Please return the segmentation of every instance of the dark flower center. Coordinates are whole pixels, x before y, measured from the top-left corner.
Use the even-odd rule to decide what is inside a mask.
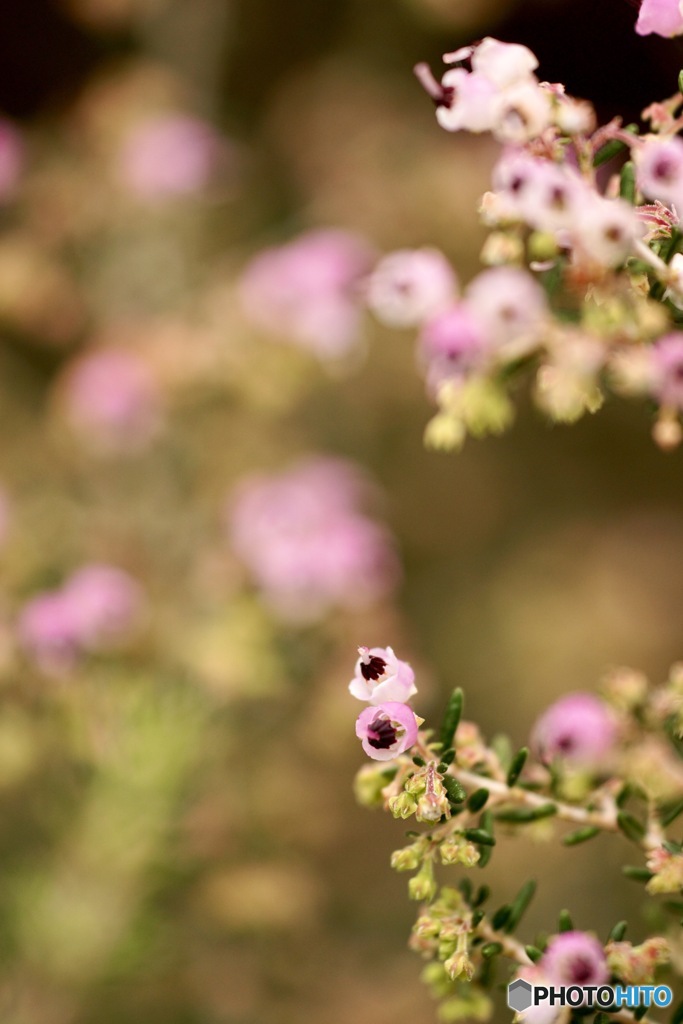
[[[569,734],[565,734],[559,736],[556,740],[556,748],[563,753],[570,753],[574,748],[575,744],[573,736]]]
[[[578,957],[571,963],[571,977],[573,982],[580,985],[590,980],[593,975],[593,964],[586,957]]]
[[[380,715],[377,715],[368,729],[368,742],[374,749],[388,749],[396,742],[397,736],[397,731],[389,719]]]
[[[381,677],[384,673],[386,668],[386,664],[385,660],[378,656],[370,656],[367,662],[361,661],[360,669],[362,674],[366,681],[375,681]]]

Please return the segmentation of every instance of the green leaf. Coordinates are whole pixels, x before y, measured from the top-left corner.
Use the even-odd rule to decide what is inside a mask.
[[[543,955],[543,951],[537,947],[533,945],[526,945],[525,950],[527,954],[533,963],[537,963],[541,959]]]
[[[493,928],[497,930],[502,929],[507,923],[511,911],[511,907],[504,903],[494,914],[491,920]]]
[[[445,775],[442,781],[448,798],[451,803],[462,803],[465,799],[467,794],[460,782],[452,776]]]
[[[468,828],[463,831],[463,835],[468,841],[485,846],[494,846],[496,842],[495,838],[487,832],[477,828]]]
[[[660,821],[663,827],[666,827],[672,823],[683,811],[683,799],[672,804],[666,805],[660,809]]]
[[[490,810],[485,810],[480,817],[479,822],[479,828],[493,838],[493,816]],[[477,863],[479,868],[484,868],[489,862],[493,852],[493,845],[489,846],[483,846],[480,851],[480,857]]]
[[[452,747],[445,751],[441,755],[441,763],[446,765],[450,765],[454,761],[455,755],[455,751]]]
[[[464,877],[459,881],[458,887],[463,896],[468,903],[472,902],[471,901],[472,895],[472,885],[471,881],[468,877]]]
[[[498,942],[489,942],[482,946],[481,953],[483,958],[488,959],[501,953],[503,949],[502,943]]]
[[[626,143],[619,140],[611,140],[598,150],[593,159],[593,167],[599,167],[627,148]],[[638,135],[638,126],[634,124],[629,124],[624,130],[634,135]]]
[[[683,1020],[683,1000],[677,1006],[671,1018],[670,1024],[682,1024]]]
[[[536,881],[530,880],[522,886],[512,903],[510,915],[505,927],[506,932],[511,932],[516,928],[534,896],[536,889]]]
[[[611,1019],[609,1015],[603,1011],[599,1011],[595,1016],[593,1020],[593,1024],[611,1024]]]
[[[608,941],[620,942],[623,939],[628,927],[626,919],[615,924],[611,930],[608,937]]]
[[[464,699],[464,695],[462,689],[458,687],[454,689],[447,705],[440,734],[440,739],[443,751],[453,746],[454,737],[462,714]]]
[[[627,865],[622,867],[622,873],[629,879],[640,882],[648,882],[653,876],[651,872],[646,868]]]
[[[424,767],[426,764],[425,760],[419,755],[415,755],[412,759],[414,764],[419,767]]]
[[[475,907],[479,907],[487,900],[490,895],[490,889],[488,885],[482,885],[478,890],[472,904]]]
[[[570,913],[564,908],[560,913],[559,917],[558,930],[561,933],[575,930]]]
[[[635,166],[631,160],[626,162],[622,168],[620,179],[620,197],[631,204],[635,204],[636,188]]]
[[[476,910],[472,915],[472,927],[476,928],[478,924],[482,921],[485,915],[483,910]]]
[[[529,823],[557,814],[557,806],[553,803],[546,803],[534,808],[519,807],[504,809],[496,813],[496,820],[511,823]]]
[[[600,829],[595,826],[585,826],[563,837],[562,842],[565,846],[575,846],[587,841],[596,836],[600,833]]]
[[[622,810],[618,812],[617,819],[618,826],[624,835],[633,842],[639,843],[645,835],[645,829],[641,822],[628,812]]]
[[[507,776],[507,784],[510,788],[515,785],[522,771],[529,752],[528,748],[522,747],[514,756],[510,765]]]
[[[489,797],[489,789],[482,787],[471,794],[468,801],[468,809],[473,812],[481,810],[486,803]]]

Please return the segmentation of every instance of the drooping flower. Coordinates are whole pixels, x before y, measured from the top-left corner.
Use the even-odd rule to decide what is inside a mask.
[[[457,288],[457,280],[450,263],[437,249],[424,248],[415,250],[401,250],[391,253],[382,259],[371,274],[367,284],[366,297],[368,306],[381,322],[392,327],[404,327],[417,326],[429,317],[435,315],[451,303],[455,296]]]
[[[387,701],[396,701],[404,703],[417,692],[414,682],[414,671],[408,663],[397,658],[391,647],[358,647],[359,657],[356,663],[354,677],[349,685],[349,691],[355,697],[375,705],[382,704]]]
[[[365,754],[376,760],[389,760],[410,749],[417,740],[418,726],[415,714],[409,706],[401,702],[391,701],[365,708],[358,717],[356,724],[356,734],[361,741]]]
[[[645,35],[653,33],[666,37],[672,37],[683,33],[683,14],[679,0],[642,0],[638,17],[635,28],[638,34]]]
[[[555,935],[551,938],[539,963],[539,968],[550,980],[552,984],[559,986],[601,986],[609,980],[609,971],[603,946],[595,937],[585,932],[574,930]]]
[[[537,721],[532,730],[531,742],[538,756],[547,763],[558,757],[578,767],[595,768],[611,753],[616,737],[616,725],[610,709],[597,697],[589,693],[576,692],[562,697],[548,708]]]
[[[308,232],[286,244],[265,249],[247,265],[240,282],[240,295],[245,315],[257,327],[275,339],[285,341],[310,351],[322,360],[337,360],[351,351],[359,342],[361,319],[361,281],[371,269],[373,258],[369,245],[358,235],[346,231],[318,229]]]

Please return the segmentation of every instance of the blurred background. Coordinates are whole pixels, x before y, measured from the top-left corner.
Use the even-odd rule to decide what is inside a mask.
[[[662,454],[650,441],[647,409],[617,403],[571,428],[550,428],[524,406],[511,433],[448,457],[423,450],[422,433],[430,412],[408,334],[386,332],[359,313],[358,283],[377,254],[401,246],[439,245],[465,281],[476,272],[483,237],[475,212],[496,152],[488,140],[442,133],[410,68],[487,34],[529,45],[541,59],[540,75],[596,102],[601,118],[636,118],[645,104],[673,93],[683,52],[674,44],[634,36],[635,7],[618,0],[5,0],[0,18],[0,773],[0,1020],[20,1024],[261,1024],[264,1020],[428,1024],[436,1015],[406,942],[416,909],[387,860],[403,839],[403,824],[355,807],[350,782],[363,757],[352,729],[358,708],[346,692],[358,644],[392,645],[418,672],[420,714],[435,716],[455,683],[466,690],[467,710],[489,737],[504,729],[518,745],[543,707],[567,690],[593,688],[608,666],[631,664],[658,681],[682,652],[683,454]],[[526,941],[568,904],[578,926],[601,933],[630,911],[634,942],[649,925],[618,866],[629,853],[619,839],[600,839],[573,852],[523,841],[500,844],[490,869],[495,895],[507,900],[538,857],[541,889],[527,922]]]

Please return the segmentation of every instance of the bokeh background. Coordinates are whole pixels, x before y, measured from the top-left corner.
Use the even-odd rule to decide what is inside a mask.
[[[635,9],[622,0],[38,0],[4,0],[0,17],[0,100],[9,164],[0,217],[0,476],[3,542],[0,552],[0,1020],[20,1024],[258,1024],[276,1022],[428,1024],[436,1014],[405,944],[415,911],[387,860],[404,836],[402,824],[355,807],[350,782],[362,757],[352,730],[357,708],[347,692],[357,644],[391,644],[418,670],[420,713],[434,717],[454,683],[465,687],[468,711],[489,737],[503,730],[521,744],[540,709],[564,691],[593,688],[607,667],[630,663],[658,681],[683,651],[683,454],[663,454],[651,444],[647,409],[615,404],[571,428],[550,428],[523,405],[512,432],[449,457],[424,450],[421,432],[430,413],[409,336],[382,330],[367,317],[352,358],[331,363],[254,326],[239,301],[242,270],[259,251],[315,228],[344,228],[380,252],[403,246],[437,244],[452,258],[463,281],[474,274],[483,237],[475,212],[495,152],[488,140],[443,134],[411,73],[412,65],[487,34],[530,45],[541,59],[541,75],[595,101],[601,116],[634,119],[646,103],[673,93],[683,53],[675,45],[634,36]],[[246,474],[285,472],[297,459],[323,453],[353,461],[369,478],[363,511],[392,532],[402,580],[367,607],[346,600],[298,622],[270,605],[231,543],[228,510]],[[552,928],[562,906],[571,906],[577,926],[601,933],[628,911],[635,941],[648,929],[631,884],[619,876],[627,844],[602,838],[573,852],[523,841],[500,844],[490,869],[494,892],[506,900],[535,862],[541,888],[526,929]],[[47,649],[21,627],[26,607],[91,563],[115,565],[140,587],[145,607],[126,643],[73,651],[64,625],[49,619]],[[210,172],[158,200],[139,178],[122,175],[122,154],[138,128],[161,116],[191,118],[205,127],[177,150],[152,150],[152,179],[208,138]],[[128,406],[113,363],[73,393],[78,367],[102,348],[142,360],[144,382]]]

